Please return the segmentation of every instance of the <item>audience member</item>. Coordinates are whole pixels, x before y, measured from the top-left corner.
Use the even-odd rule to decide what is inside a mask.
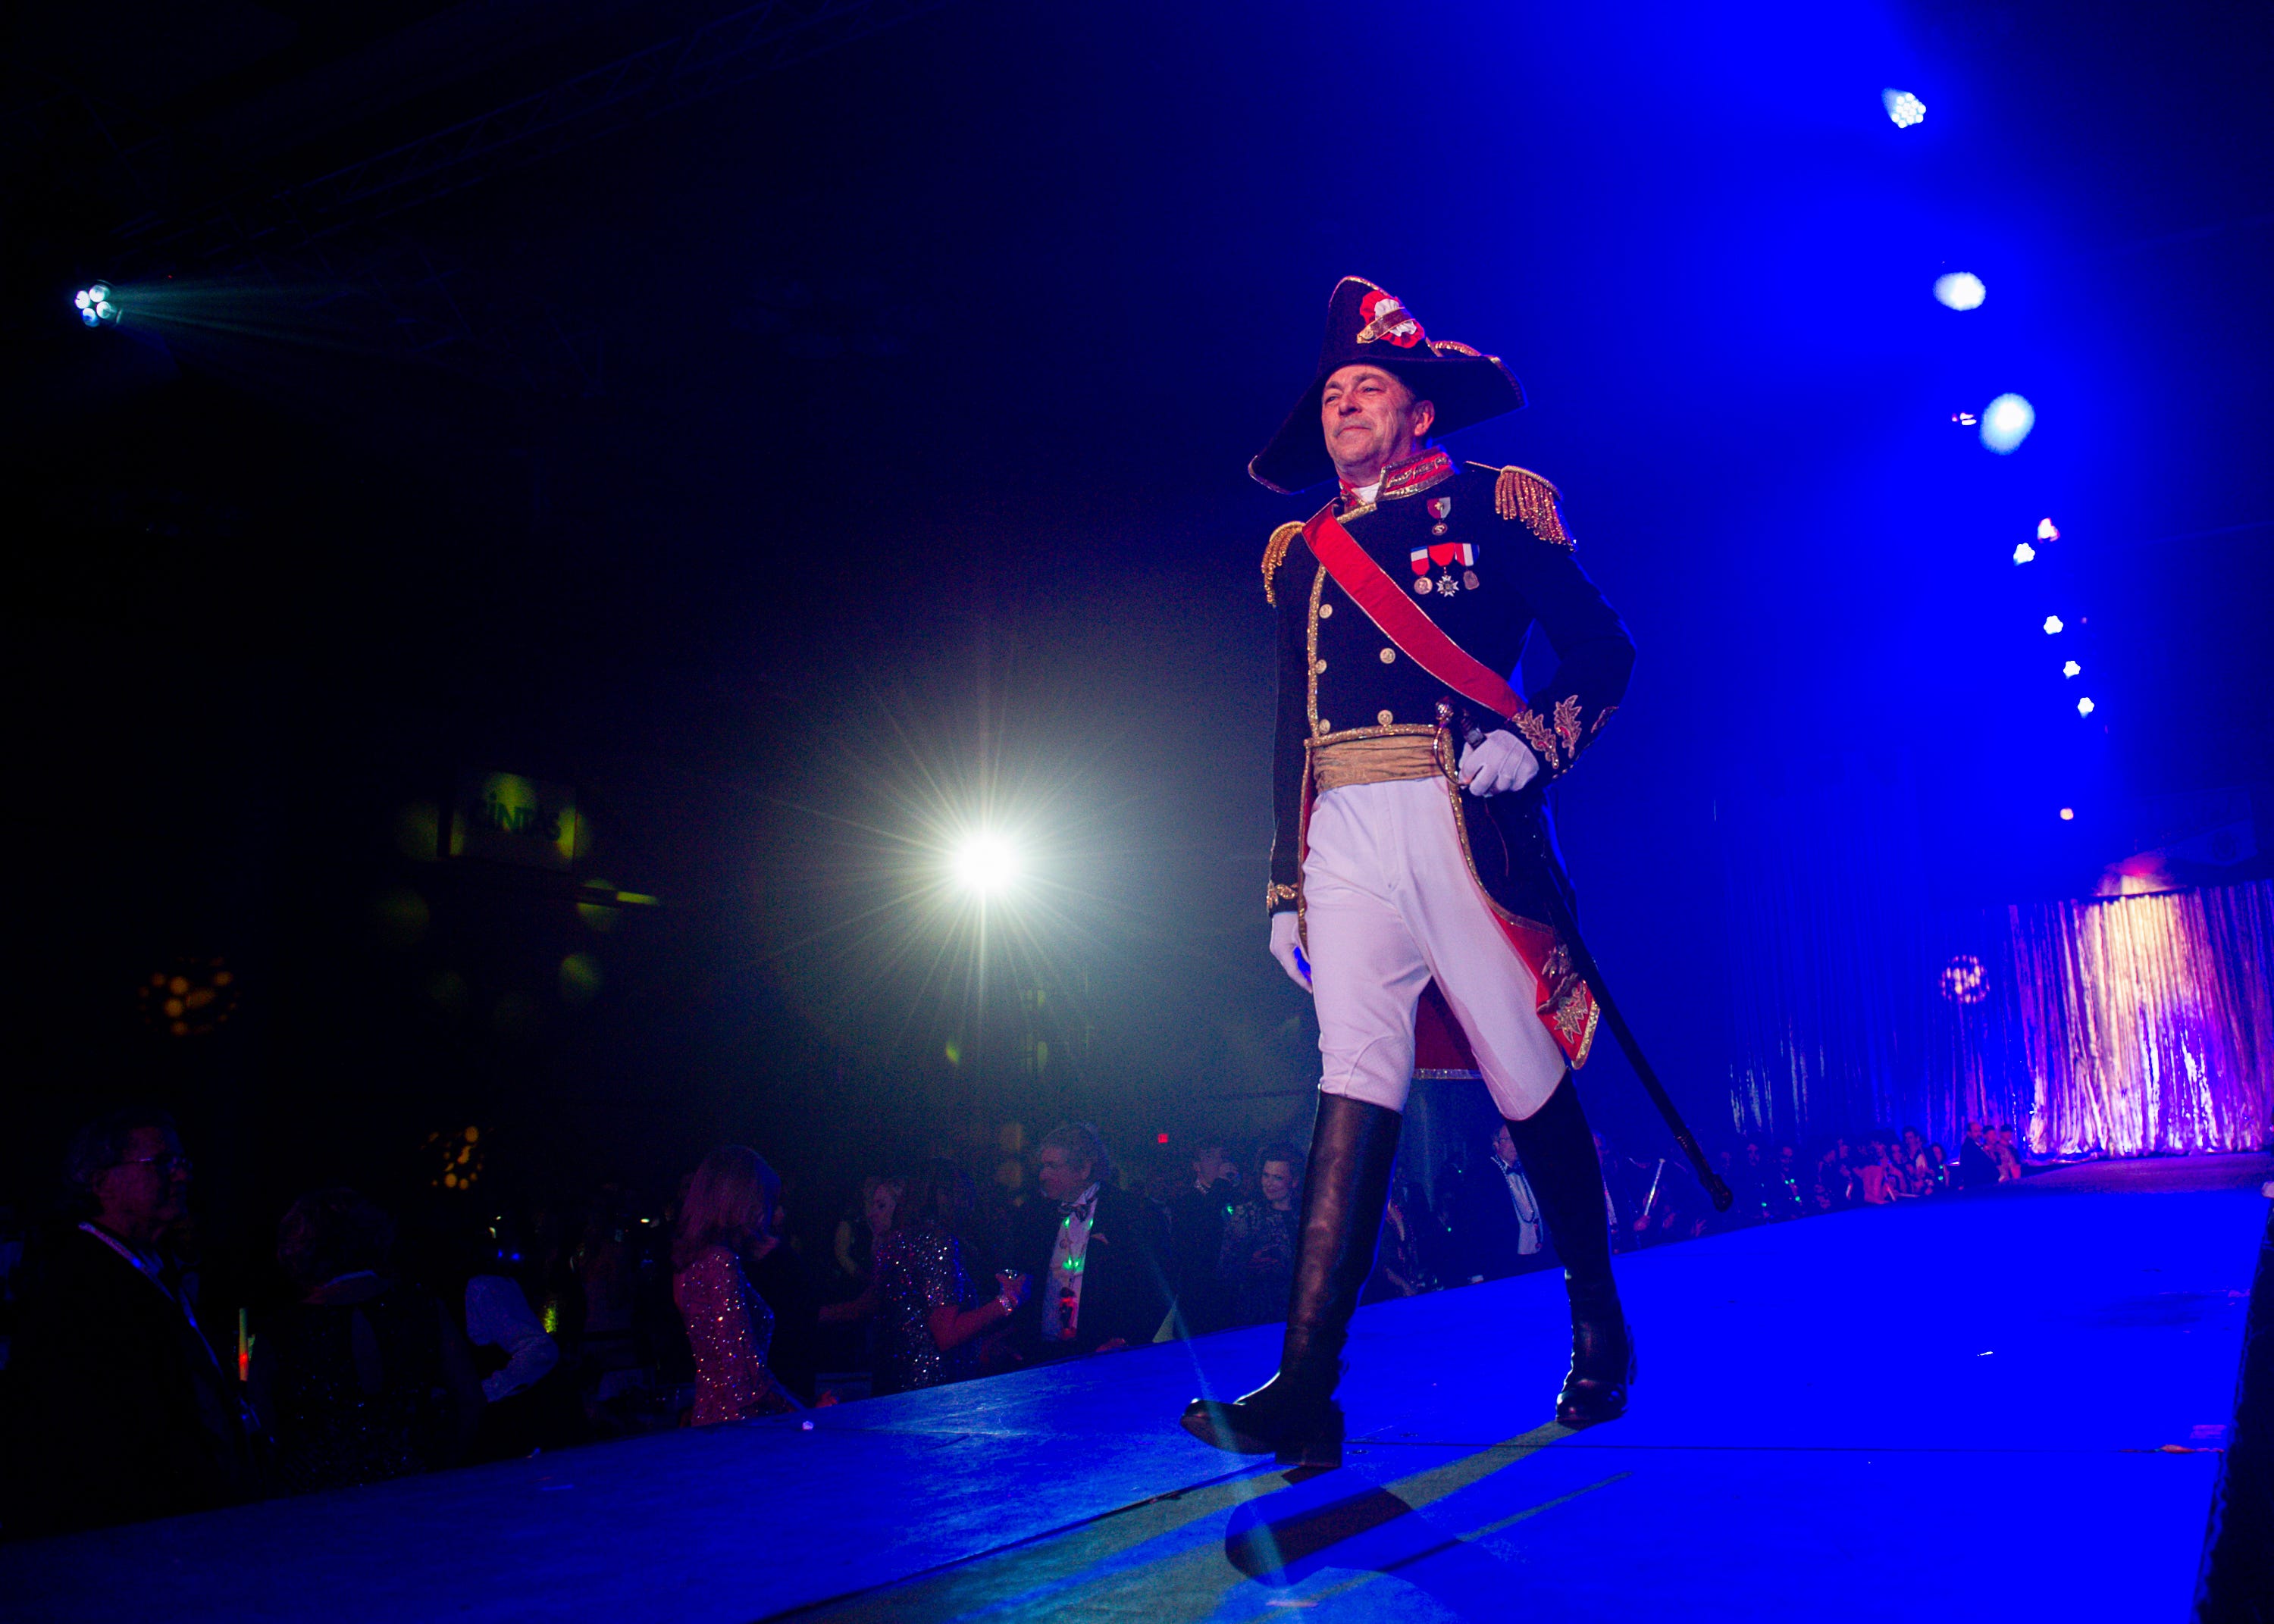
[[[1118,1188],[1106,1148],[1092,1124],[1069,1122],[1046,1134],[1037,1147],[1035,1181],[1042,1199],[1026,1209],[1013,1250],[1015,1269],[1035,1282],[1035,1310],[1021,1322],[1031,1345],[1043,1357],[1112,1351],[1152,1342],[1169,1308],[1162,1228],[1155,1209],[1141,1198]]]
[[[1460,1192],[1454,1228],[1464,1277],[1472,1283],[1501,1278],[1544,1267],[1550,1261],[1539,1203],[1521,1168],[1512,1139],[1504,1123],[1496,1123],[1487,1157],[1468,1177]]]
[[[1969,1120],[1965,1126],[1959,1158],[1957,1182],[1962,1189],[1984,1188],[1999,1181],[1999,1170],[1998,1161],[1985,1144],[1983,1123]]]
[[[1935,1193],[1938,1188],[1933,1165],[1922,1134],[1916,1127],[1904,1127],[1901,1138],[1901,1161],[1908,1192],[1914,1196],[1924,1196]]]
[[[1852,1152],[1845,1136],[1835,1138],[1817,1160],[1814,1173],[1814,1201],[1818,1213],[1840,1210],[1856,1205],[1861,1198],[1852,1163]]]
[[[798,1407],[766,1364],[775,1327],[775,1317],[750,1276],[756,1256],[777,1243],[774,1227],[780,1207],[780,1184],[770,1166],[747,1147],[731,1146],[714,1150],[701,1162],[689,1186],[674,1251],[674,1298],[683,1318],[695,1357],[697,1387],[692,1422],[697,1426],[785,1411]]]
[[[832,1252],[839,1268],[848,1282],[864,1289],[874,1281],[874,1252],[877,1242],[894,1227],[894,1214],[903,1192],[902,1181],[871,1173],[862,1180],[857,1210],[839,1220]]]
[[[981,1372],[980,1337],[1000,1327],[1015,1312],[1028,1289],[1023,1277],[1006,1272],[997,1275],[998,1292],[990,1298],[975,1288],[966,1269],[960,1230],[968,1222],[976,1198],[968,1177],[950,1161],[937,1159],[926,1162],[908,1182],[892,1230],[877,1244],[877,1335],[872,1391],[879,1395],[962,1380]]]
[[[1187,1334],[1200,1334],[1217,1329],[1226,1322],[1231,1312],[1216,1272],[1226,1220],[1239,1199],[1239,1170],[1221,1144],[1205,1140],[1194,1146],[1190,1160],[1191,1177],[1171,1199],[1171,1252],[1178,1304]]]
[[[1436,1288],[1423,1259],[1427,1210],[1414,1203],[1414,1192],[1409,1182],[1399,1180],[1386,1202],[1374,1270],[1361,1295],[1362,1303],[1418,1295]]]
[[[1292,1147],[1282,1145],[1266,1148],[1258,1158],[1257,1194],[1226,1215],[1216,1271],[1232,1325],[1266,1323],[1284,1319],[1290,1297],[1299,1221],[1297,1185],[1300,1157]]]
[[[471,1458],[480,1462],[510,1459],[584,1441],[587,1431],[575,1376],[532,1301],[538,1271],[513,1222],[504,1219],[471,1245],[463,1299],[464,1335],[472,1347],[486,1402]]]
[[[55,1238],[27,1294],[24,1328],[10,1369],[19,1412],[12,1419],[6,1526],[11,1533],[62,1531],[207,1509],[249,1498],[257,1491],[252,1427],[233,1379],[197,1323],[194,1304],[167,1254],[167,1240],[187,1216],[192,1167],[170,1116],[161,1111],[129,1109],[105,1114],[77,1132],[66,1158],[66,1182],[83,1220]]]
[[[1886,1205],[1897,1199],[1902,1189],[1900,1171],[1894,1162],[1885,1134],[1874,1132],[1858,1149],[1857,1174],[1862,1200],[1866,1205]]]
[[[2010,1124],[1999,1124],[1989,1147],[1997,1165],[1999,1182],[2016,1182],[2023,1177],[2023,1169],[2014,1141],[2014,1132]]]
[[[604,1404],[643,1383],[648,1358],[640,1336],[639,1297],[641,1259],[626,1210],[625,1192],[614,1185],[605,1188],[588,1214],[586,1228],[570,1263],[578,1276],[584,1312],[581,1366],[594,1402]]]
[[[297,1493],[375,1482],[453,1465],[471,1448],[486,1403],[470,1350],[440,1302],[388,1276],[394,1221],[355,1191],[334,1188],[304,1196],[286,1213],[279,1226],[276,1258],[299,1296],[297,1303],[264,1320],[248,1371],[252,1400],[275,1445],[276,1475],[285,1488]]]
[[[1775,1162],[1768,1169],[1768,1214],[1772,1221],[1787,1221],[1806,1215],[1811,1207],[1802,1190],[1802,1169],[1796,1147],[1785,1143],[1778,1147]]]

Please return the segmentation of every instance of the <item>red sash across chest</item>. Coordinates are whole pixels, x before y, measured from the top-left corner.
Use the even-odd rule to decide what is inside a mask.
[[[1402,651],[1446,687],[1502,717],[1512,718],[1528,708],[1507,680],[1457,645],[1343,527],[1329,508],[1322,508],[1304,525],[1304,539],[1333,580]]]

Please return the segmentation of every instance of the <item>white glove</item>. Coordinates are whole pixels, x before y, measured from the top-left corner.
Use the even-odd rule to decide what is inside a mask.
[[[1520,790],[1538,774],[1540,766],[1535,754],[1512,733],[1502,729],[1464,748],[1458,762],[1460,783],[1473,794],[1481,797]]]
[[[1299,916],[1294,910],[1284,910],[1272,914],[1270,919],[1269,951],[1293,981],[1306,992],[1312,990],[1309,966],[1301,949],[1299,939]]]

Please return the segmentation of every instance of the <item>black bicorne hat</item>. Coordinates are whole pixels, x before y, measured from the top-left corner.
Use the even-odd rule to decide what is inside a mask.
[[[1448,433],[1524,406],[1522,387],[1500,359],[1452,341],[1432,341],[1402,302],[1371,282],[1347,275],[1337,283],[1330,297],[1325,338],[1313,380],[1277,432],[1247,465],[1252,477],[1274,491],[1290,494],[1334,477],[1335,468],[1326,450],[1319,406],[1325,380],[1343,366],[1363,363],[1377,365],[1394,373],[1435,408],[1432,433]]]

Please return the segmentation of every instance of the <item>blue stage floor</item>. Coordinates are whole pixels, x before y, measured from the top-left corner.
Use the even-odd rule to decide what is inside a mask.
[[[1256,1329],[825,1412],[641,1440],[365,1490],[0,1550],[0,1613],[12,1619],[756,1620],[798,1609],[831,1620],[1212,1619],[1580,1620],[2181,1620],[2188,1611],[2234,1387],[2245,1303],[2268,1210],[2266,1159],[2233,1157],[2052,1174],[2007,1192],[1803,1221],[1651,1252],[1621,1260],[1643,1365],[1630,1417],[1580,1435],[1544,1424],[1564,1357],[1560,1282],[1542,1275],[1377,1306],[1358,1316],[1345,1391],[1353,1447],[1346,1468],[1304,1481],[1201,1447],[1173,1425],[1195,1389],[1237,1393],[1268,1372],[1276,1339]]]

